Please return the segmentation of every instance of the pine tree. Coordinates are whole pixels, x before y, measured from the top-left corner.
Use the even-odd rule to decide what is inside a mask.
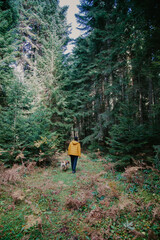
[[[15,9],[17,16],[14,27],[11,26],[12,33],[15,32],[13,42],[8,43],[13,50],[13,60],[7,65],[9,70],[13,76],[9,76],[10,80],[6,89],[6,101],[5,106],[3,105],[1,113],[2,117],[0,121],[1,132],[0,147],[3,153],[2,159],[5,163],[10,165],[15,162],[19,162],[27,160],[31,160],[50,159],[58,149],[64,149],[64,145],[67,135],[70,131],[70,121],[66,106],[67,105],[61,85],[64,75],[62,66],[63,62],[63,53],[62,51],[65,47],[68,40],[68,28],[65,21],[66,8],[61,9],[58,5],[57,1],[43,1],[45,0],[29,1],[22,0],[14,2],[10,1],[12,8]],[[3,18],[6,19],[6,13]],[[6,34],[8,33],[8,29],[6,29]],[[4,77],[4,73],[1,75]]]
[[[158,125],[159,121],[158,114],[158,103],[159,95],[156,89],[159,89],[158,63],[159,49],[159,45],[156,41],[156,36],[159,36],[158,31],[158,14],[159,4],[157,0],[153,3],[145,2],[119,0],[117,1],[94,1],[84,0],[79,7],[80,13],[77,17],[79,22],[86,33],[83,37],[78,40],[74,51],[74,63],[71,76],[71,86],[74,86],[74,95],[72,101],[76,101],[74,108],[76,118],[75,122],[83,139],[83,143],[87,143],[95,146],[99,143],[109,147],[110,151],[115,157],[116,161],[120,158],[123,160],[118,165],[125,166],[133,162],[133,156],[139,160],[138,152],[143,151],[148,151],[148,146],[152,147],[158,140]]]
[[[0,20],[1,18],[0,27],[0,105],[5,107],[6,103],[6,88],[9,83],[9,79],[13,79],[13,73],[12,68],[10,68],[11,63],[12,65],[13,59],[13,55],[14,47],[13,42],[14,44],[14,39],[13,35],[15,34],[15,26],[17,19],[17,13],[11,1],[0,1]]]

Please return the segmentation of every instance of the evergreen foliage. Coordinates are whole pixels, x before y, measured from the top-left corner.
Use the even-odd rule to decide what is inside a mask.
[[[66,100],[61,85],[64,73],[62,68],[63,60],[63,51],[68,41],[68,27],[65,21],[66,7],[62,8],[59,7],[57,1],[46,1],[42,0],[36,1],[28,1],[22,0],[20,1],[11,1],[1,2],[1,12],[2,20],[0,32],[2,45],[1,58],[1,75],[2,79],[1,84],[1,99],[0,139],[1,159],[6,165],[10,165],[24,161],[30,160],[34,160],[38,161],[45,160],[49,161],[55,153],[55,151],[64,149],[66,140],[70,131],[71,125],[71,121],[68,113]]]
[[[0,27],[0,106],[5,106],[6,104],[6,88],[9,82],[9,78],[13,78],[13,74],[12,69],[8,66],[12,63],[13,59],[13,52],[14,48],[13,43],[14,41],[13,34],[15,34],[15,27],[17,16],[17,14],[15,10],[10,1],[0,1],[0,20],[1,18]]]
[[[144,158],[137,154],[141,153],[148,154],[153,154],[153,145],[160,142],[159,133],[159,92],[159,51],[160,47],[159,40],[159,15],[160,5],[158,1],[151,2],[147,1],[140,2],[135,0],[129,1],[122,0],[114,1],[81,0],[80,12],[77,16],[78,21],[81,25],[81,29],[86,33],[76,41],[76,45],[73,54],[73,63],[71,75],[71,96],[75,92],[72,100],[76,119],[75,126],[84,144],[92,145],[97,148],[108,149],[111,154],[113,159],[118,160],[117,166],[122,167],[132,163],[134,158],[138,161],[144,161]]]
[[[160,78],[159,74],[160,66],[160,45],[159,16],[160,4],[158,0],[151,1],[125,0],[110,1],[100,0],[80,0],[79,12],[76,16],[84,35],[76,39],[73,53],[69,55],[63,54],[69,40],[69,28],[66,23],[66,15],[67,7],[59,8],[58,1],[32,0],[8,0],[0,2],[0,43],[1,47],[0,56],[0,150],[2,161],[10,165],[14,163],[30,159],[38,160],[43,159],[50,159],[55,152],[63,150],[67,141],[73,132],[79,135],[83,145],[92,150],[108,151],[120,169],[130,164],[143,162],[154,163],[158,167],[160,136],[159,132],[160,106]],[[147,160],[147,154],[151,156],[152,161]]]

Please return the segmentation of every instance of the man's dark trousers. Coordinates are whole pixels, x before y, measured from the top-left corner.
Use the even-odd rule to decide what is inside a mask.
[[[76,172],[76,168],[78,157],[78,156],[71,155],[71,160],[72,172],[75,173]]]

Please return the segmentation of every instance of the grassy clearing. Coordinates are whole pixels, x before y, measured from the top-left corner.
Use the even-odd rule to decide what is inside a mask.
[[[139,169],[133,169],[135,174],[128,172],[125,177],[120,173],[115,172],[112,167],[101,159],[90,160],[84,154],[78,162],[77,173],[72,175],[71,169],[65,172],[61,172],[60,168],[46,168],[42,169],[38,168],[28,175],[24,174],[20,181],[12,183],[2,184],[0,190],[1,199],[0,200],[0,235],[2,240],[21,239],[25,240],[30,239],[57,239],[71,239],[69,240],[84,239],[98,240],[107,239],[159,239],[159,223],[160,211],[159,204],[160,200],[159,193],[159,177],[158,173],[154,173],[150,170],[143,171]],[[64,154],[59,157],[59,160],[69,158]]]

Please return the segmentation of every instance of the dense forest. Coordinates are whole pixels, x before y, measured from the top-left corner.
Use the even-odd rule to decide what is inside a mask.
[[[55,152],[65,150],[68,142],[75,134],[79,136],[83,150],[94,152],[99,151],[103,154],[108,154],[108,158],[116,163],[117,168],[122,169],[128,165],[137,164],[148,164],[160,169],[159,159],[160,155],[160,90],[160,4],[158,0],[149,1],[127,0],[80,0],[79,12],[76,16],[83,34],[75,40],[75,46],[72,53],[64,54],[69,40],[69,27],[66,22],[67,6],[60,9],[58,0],[0,0],[0,16],[1,20],[0,27],[0,102],[0,148],[1,162],[7,166],[29,160],[37,162],[43,160],[50,161]]]
[[[75,15],[82,34],[77,39],[71,39],[70,34],[71,29],[67,22],[67,6],[60,7],[59,0],[0,0],[0,239],[5,240],[132,240],[160,240],[160,234],[160,58],[160,0],[80,0],[79,13]],[[71,142],[78,151],[66,151],[69,143],[73,136],[75,141]],[[70,54],[66,51],[72,42],[74,47]],[[68,156],[76,153],[78,156]],[[80,149],[80,144],[82,149],[82,155]]]
[[[64,149],[64,144],[69,135],[71,123],[70,115],[70,111],[67,107],[63,91],[61,86],[64,76],[63,64],[64,60],[63,52],[68,41],[68,29],[65,18],[67,7],[59,8],[57,1],[32,1],[1,1],[1,10],[0,14],[2,19],[0,27],[1,41],[1,86],[1,92],[0,105],[1,103],[0,136],[1,158],[5,163],[10,165],[14,162],[20,162],[27,159],[37,160],[48,158],[54,154],[57,148]]]

